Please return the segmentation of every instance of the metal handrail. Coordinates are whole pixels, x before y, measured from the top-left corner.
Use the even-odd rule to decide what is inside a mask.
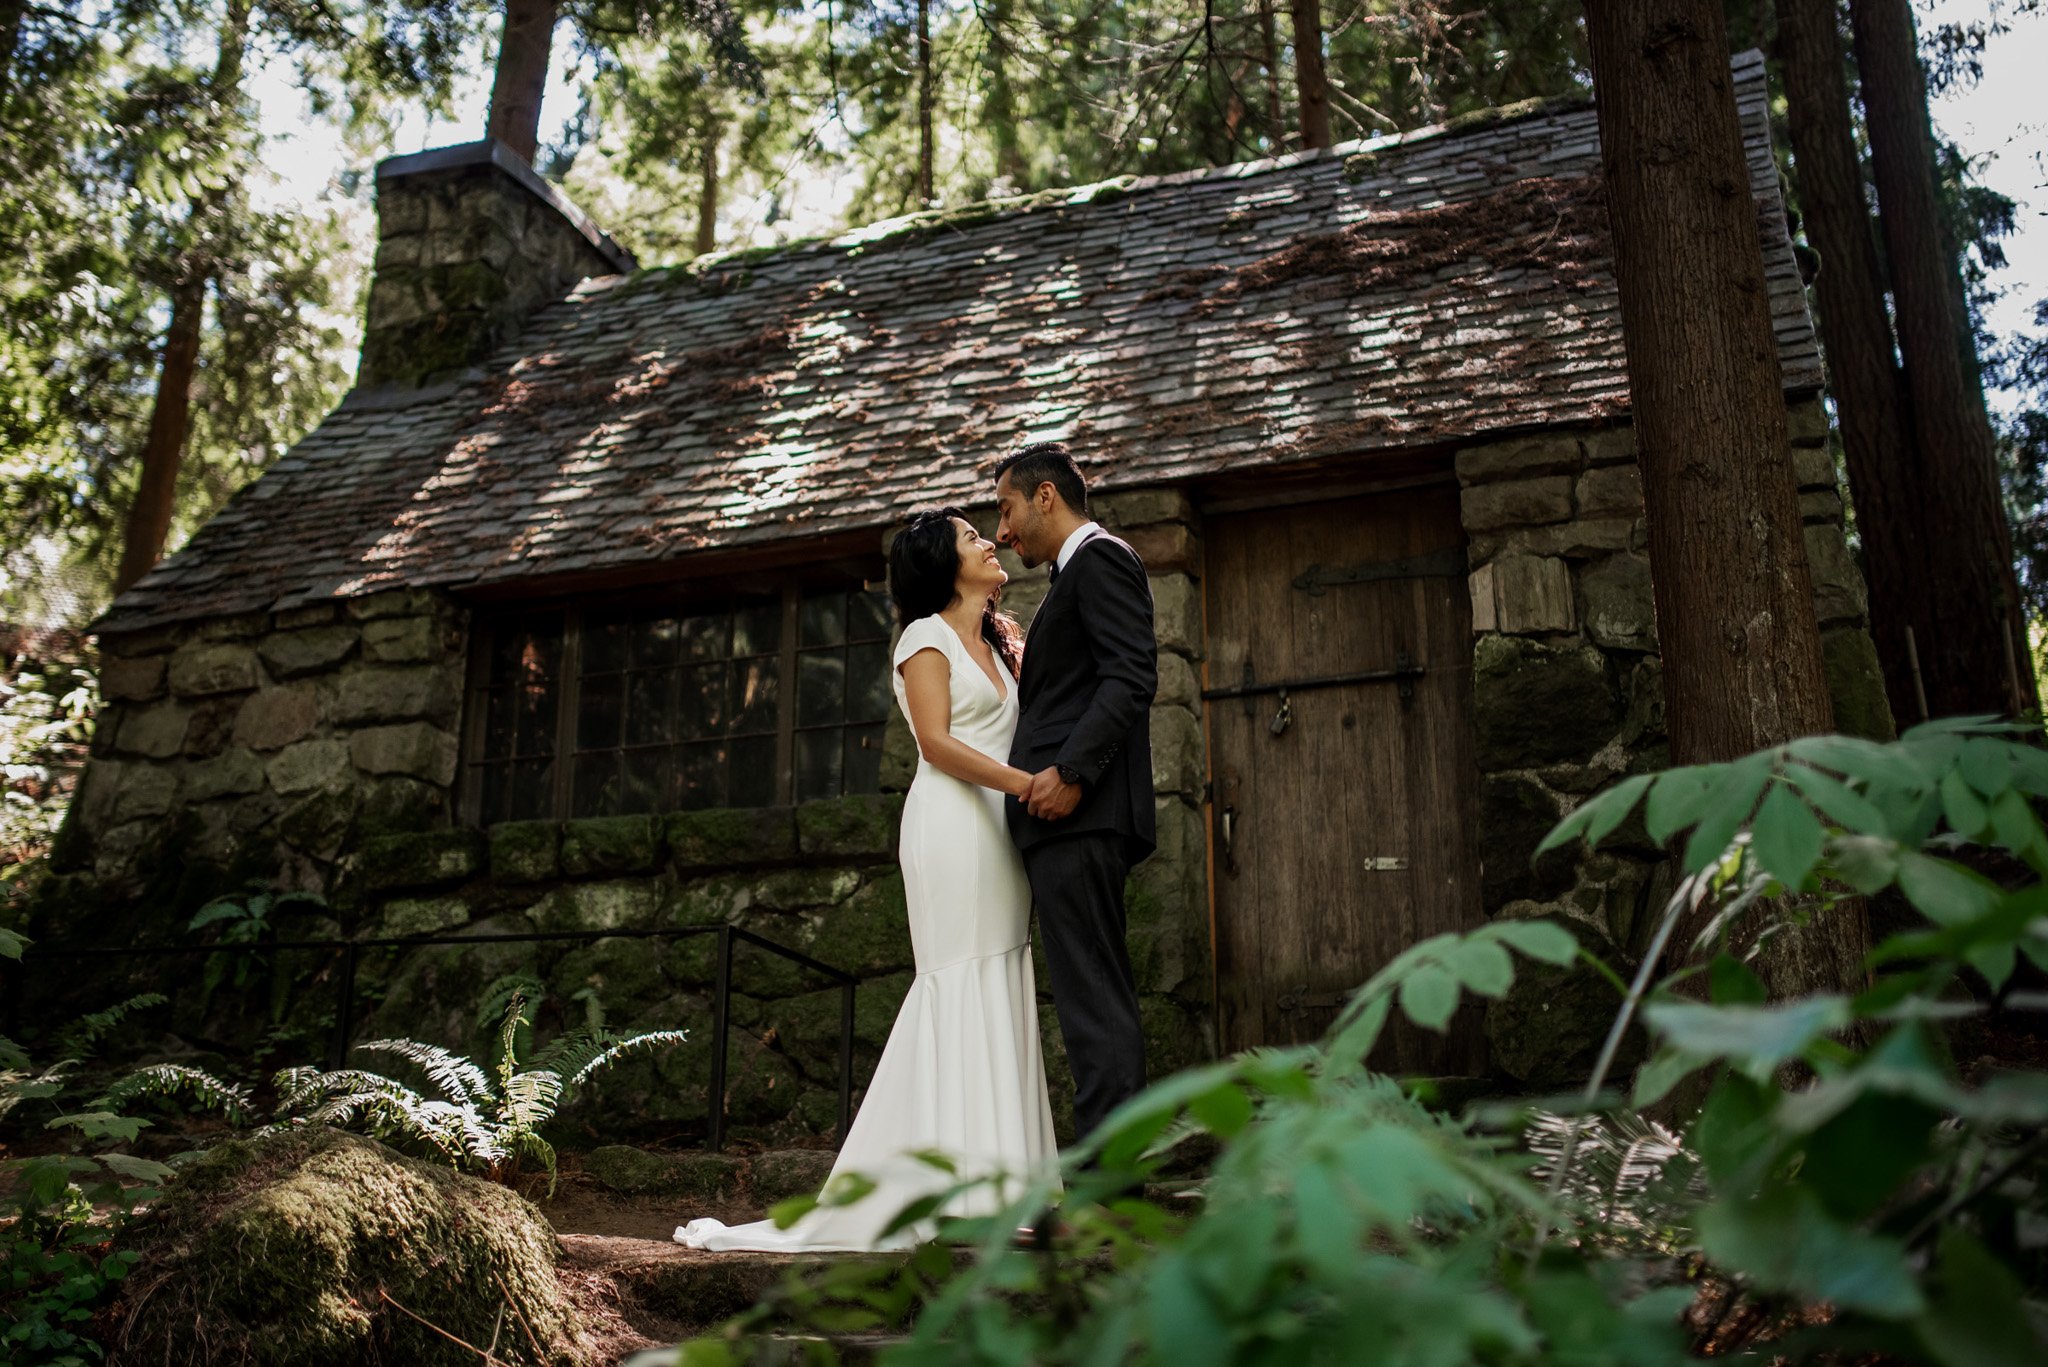
[[[22,960],[51,959],[265,952],[275,950],[343,950],[344,955],[335,1032],[330,1051],[330,1068],[343,1067],[354,1025],[354,988],[361,950],[378,948],[523,942],[586,942],[614,938],[681,938],[709,934],[718,936],[712,1030],[710,1149],[721,1152],[725,1141],[733,950],[735,940],[744,940],[834,981],[841,988],[838,1136],[843,1143],[852,1119],[853,1034],[857,977],[746,929],[728,924],[706,924],[680,927],[584,931],[494,933],[471,935],[421,935],[351,939],[272,940],[243,944],[198,945],[188,944],[54,948],[30,945]],[[9,1015],[15,1014],[21,994],[8,993]]]

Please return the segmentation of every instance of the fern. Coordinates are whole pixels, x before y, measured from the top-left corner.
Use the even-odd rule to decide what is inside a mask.
[[[230,1124],[242,1126],[249,1118],[250,1094],[246,1088],[225,1081],[204,1070],[186,1065],[166,1063],[140,1068],[114,1083],[94,1105],[99,1109],[119,1110],[126,1101],[145,1096],[173,1099],[183,1096],[203,1108],[220,1111]]]
[[[127,999],[101,1011],[89,1014],[79,1019],[59,1039],[60,1058],[72,1061],[82,1061],[97,1043],[116,1028],[126,1017],[136,1012],[164,1004],[167,998],[160,993],[145,993]]]
[[[1591,1223],[1627,1238],[1662,1243],[1683,1227],[1685,1211],[1696,1208],[1705,1188],[1697,1156],[1686,1149],[1678,1133],[1656,1122],[1628,1112],[1579,1119],[1538,1111],[1532,1116],[1524,1144],[1538,1160],[1531,1176],[1546,1179],[1565,1152],[1575,1122],[1578,1133],[1566,1189]]]
[[[630,1051],[684,1042],[686,1031],[670,1030],[617,1038],[600,1029],[581,1029],[555,1039],[531,1058],[522,1058],[521,1041],[530,1027],[525,983],[515,976],[495,982],[486,997],[503,1003],[490,1071],[447,1049],[413,1040],[383,1039],[356,1046],[363,1051],[390,1055],[418,1068],[441,1098],[431,1098],[392,1077],[362,1069],[292,1068],[276,1074],[280,1120],[265,1132],[297,1124],[323,1124],[364,1131],[381,1138],[399,1136],[427,1146],[456,1167],[478,1170],[493,1180],[508,1181],[528,1162],[547,1172],[551,1193],[557,1172],[557,1153],[539,1133],[571,1091]]]

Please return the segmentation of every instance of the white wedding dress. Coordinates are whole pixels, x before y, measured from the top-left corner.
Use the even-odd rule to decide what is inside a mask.
[[[903,1208],[960,1180],[910,1155],[937,1150],[954,1161],[961,1179],[1005,1173],[1007,1191],[984,1185],[955,1197],[943,1213],[964,1216],[991,1214],[1028,1177],[1051,1163],[1057,1152],[1044,1073],[1029,936],[1030,893],[1019,854],[1006,831],[1002,794],[943,774],[922,757],[903,809],[899,846],[916,972],[826,1189],[848,1172],[874,1180],[877,1189],[852,1205],[820,1205],[784,1231],[768,1220],[735,1226],[699,1218],[676,1230],[675,1240],[703,1250],[862,1251],[911,1245],[933,1232],[929,1220],[885,1239],[881,1231]],[[1006,763],[1019,712],[1015,682],[1000,663],[993,681],[949,624],[932,615],[907,625],[893,654],[895,696],[907,715],[901,665],[923,649],[939,650],[950,666],[951,735]]]

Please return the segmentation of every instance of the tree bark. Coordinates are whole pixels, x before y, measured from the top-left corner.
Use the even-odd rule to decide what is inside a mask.
[[[1676,763],[1721,761],[1833,726],[1788,440],[1782,377],[1719,0],[1586,0],[1585,8],[1653,576],[1668,730]],[[1868,935],[1857,905],[1817,917],[1808,931],[1774,937],[1763,955],[1765,976],[1779,995],[1844,988],[1856,981]]]
[[[935,80],[931,51],[929,0],[918,0],[916,15],[916,53],[918,84],[918,107],[919,130],[917,195],[920,207],[929,208],[935,203],[935,155],[933,141],[933,107],[935,99]]]
[[[1934,143],[1910,0],[1849,0],[1856,52],[1913,435],[1927,472],[1917,493],[1926,554],[1916,563],[1941,611],[1938,630],[1916,643],[1930,709],[1936,715],[2022,712],[2037,707],[2037,691],[2028,658],[2026,629],[1996,463],[1996,444],[1985,405],[1959,266],[1959,249],[1944,226],[1938,194]]]
[[[1904,725],[1924,719],[1907,642],[1939,643],[1956,605],[1942,603],[1926,570],[1934,549],[1924,537],[1925,478],[1886,307],[1884,275],[1868,210],[1865,183],[1851,116],[1835,0],[1777,0],[1777,50],[1787,103],[1796,184],[1807,237],[1821,258],[1814,291],[1869,589],[1871,627],[1893,714]]]
[[[720,187],[718,157],[720,126],[714,121],[707,123],[700,140],[700,188],[695,245],[697,255],[708,254],[715,250]]]
[[[538,152],[538,130],[551,52],[552,35],[557,19],[557,0],[506,0],[486,131],[530,165]]]
[[[1270,152],[1276,154],[1286,147],[1286,130],[1282,111],[1280,54],[1273,0],[1258,0],[1258,15],[1264,72],[1265,100]]]
[[[203,193],[191,206],[187,229],[191,237],[178,260],[171,292],[171,314],[160,363],[159,379],[142,453],[140,478],[125,526],[122,555],[113,586],[117,595],[141,579],[160,560],[175,507],[176,488],[189,432],[191,397],[213,257],[205,240],[224,193],[219,188]],[[248,32],[250,0],[230,0],[222,24],[210,91],[216,118],[230,122],[236,117]]]
[[[1319,0],[1291,0],[1291,10],[1302,147],[1307,148],[1326,148],[1332,144],[1328,88],[1323,55],[1323,37]]]

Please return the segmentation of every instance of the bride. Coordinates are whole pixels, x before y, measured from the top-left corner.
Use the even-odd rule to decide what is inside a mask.
[[[991,544],[955,509],[947,509],[915,517],[895,538],[890,555],[890,588],[903,628],[894,653],[894,692],[914,731],[921,759],[903,809],[899,849],[917,972],[819,1204],[785,1231],[769,1220],[736,1226],[699,1218],[676,1230],[675,1240],[703,1250],[846,1251],[907,1246],[931,1234],[929,1221],[884,1238],[883,1229],[904,1208],[961,1180],[998,1174],[1022,1177],[1049,1163],[1057,1153],[1042,1062],[1029,926],[1031,899],[1020,856],[1005,828],[1004,794],[1025,796],[1032,776],[1006,763],[1019,713],[1016,676],[1022,643],[1016,624],[995,605],[1007,577]],[[985,1184],[954,1197],[943,1215],[984,1216],[999,1209],[1004,1192]],[[858,1173],[876,1188],[856,1203],[833,1204],[833,1195],[859,1185],[845,1176]],[[957,1167],[957,1178],[913,1155],[941,1152]]]

